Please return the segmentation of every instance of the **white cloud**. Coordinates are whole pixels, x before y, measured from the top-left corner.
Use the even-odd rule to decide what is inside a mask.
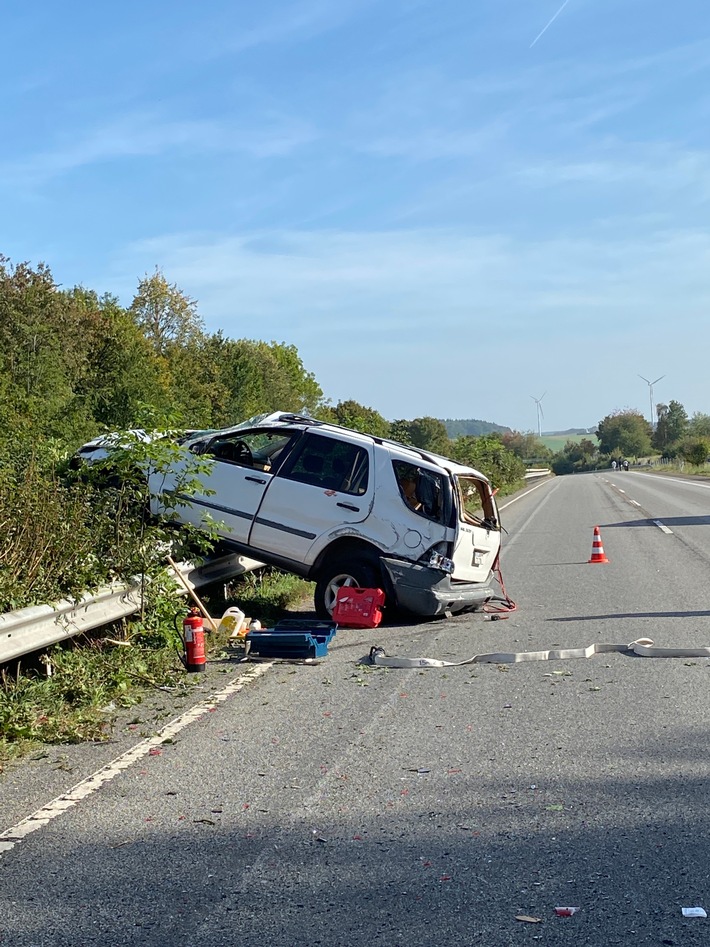
[[[464,128],[454,129],[431,127],[419,129],[414,133],[405,132],[395,135],[387,135],[377,136],[359,145],[355,142],[354,147],[365,152],[384,157],[404,157],[417,161],[424,161],[445,158],[458,158],[479,155],[490,150],[502,136],[505,130],[504,122],[499,121],[483,123],[479,128],[468,129]]]
[[[520,153],[585,151],[591,141],[604,144],[603,135],[612,136],[624,147],[637,113],[665,98],[668,84],[700,82],[699,75],[710,71],[710,41],[702,41],[661,50],[653,55],[571,59],[564,56],[543,63],[519,60],[514,67],[502,67],[473,75],[458,62],[388,70],[380,84],[375,76],[368,83],[367,107],[347,116],[344,137],[357,150],[388,157],[402,156],[419,160],[466,157],[487,151],[507,157]],[[693,95],[686,105],[702,125],[708,120],[708,96]],[[637,147],[634,141],[627,142],[630,149]]]
[[[670,193],[691,189],[696,200],[705,201],[710,199],[710,152],[683,148],[667,143],[631,144],[608,140],[599,146],[590,149],[585,160],[553,160],[537,162],[521,169],[515,174],[531,185],[557,187],[561,184],[578,183],[602,186],[622,185],[626,188],[660,191]]]
[[[126,248],[120,268],[145,261],[138,271],[157,264],[201,301],[207,318],[225,318],[231,313],[290,320],[293,315],[317,310],[346,312],[359,308],[363,298],[378,298],[399,309],[404,317],[425,319],[441,310],[442,297],[464,314],[482,306],[508,316],[576,306],[585,308],[612,305],[622,286],[625,294],[615,302],[626,310],[656,301],[654,308],[683,285],[710,293],[705,275],[710,261],[710,236],[700,231],[647,233],[642,237],[615,239],[608,231],[594,238],[542,238],[525,241],[502,235],[476,237],[447,230],[405,230],[378,232],[302,231],[264,231],[228,237],[189,234],[144,240]],[[361,323],[369,328],[378,328],[377,312],[360,312]]]
[[[86,130],[63,136],[53,147],[44,151],[0,163],[0,179],[4,186],[37,186],[77,169],[100,163],[125,159],[152,157],[169,153],[196,154],[225,152],[242,153],[256,158],[289,154],[315,138],[315,131],[302,122],[277,114],[265,115],[259,124],[241,125],[225,120],[170,119],[147,111],[117,117],[113,120]]]
[[[307,41],[337,28],[378,0],[338,0],[337,4],[330,0],[302,0],[286,7],[282,4],[277,4],[278,12],[260,16],[256,22],[239,30],[231,24],[220,23],[217,29],[213,21],[208,21],[209,29],[203,30],[203,37],[198,49],[204,58],[214,58],[227,54],[239,53],[262,46],[287,45]],[[256,6],[243,8],[262,12],[264,7]],[[193,55],[195,50],[195,38],[193,34],[192,41]],[[240,18],[245,19],[241,10]]]

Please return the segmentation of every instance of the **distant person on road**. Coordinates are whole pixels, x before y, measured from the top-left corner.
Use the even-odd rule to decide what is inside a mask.
[[[616,460],[612,460],[611,465],[612,469],[615,470],[617,466],[617,464]]]
[[[627,471],[629,470],[629,464],[628,460],[625,460],[623,463],[624,470]]]

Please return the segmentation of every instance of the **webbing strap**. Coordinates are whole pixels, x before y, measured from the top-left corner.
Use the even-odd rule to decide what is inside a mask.
[[[370,648],[369,663],[378,666],[393,668],[430,668],[453,667],[481,663],[509,664],[535,661],[589,658],[596,654],[614,652],[643,657],[659,658],[684,657],[710,657],[710,647],[690,648],[667,648],[655,647],[652,639],[640,638],[627,644],[605,643],[595,643],[585,647],[521,652],[499,652],[479,654],[462,661],[453,662],[430,658],[388,657],[383,648],[377,647]]]

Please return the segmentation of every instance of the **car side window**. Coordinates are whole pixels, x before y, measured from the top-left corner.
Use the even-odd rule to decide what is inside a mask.
[[[240,431],[218,436],[209,443],[204,451],[207,456],[211,456],[214,460],[230,464],[234,464],[272,473],[277,471],[286,458],[294,436],[289,433],[269,431]]]
[[[309,434],[305,441],[302,449],[290,465],[284,469],[282,476],[289,479],[319,487],[323,489],[359,496],[367,491],[369,472],[369,460],[367,451],[361,447],[321,435]]]
[[[419,514],[435,522],[443,523],[445,514],[444,492],[443,478],[435,473],[405,462],[395,461],[393,467],[402,499],[407,506]]]

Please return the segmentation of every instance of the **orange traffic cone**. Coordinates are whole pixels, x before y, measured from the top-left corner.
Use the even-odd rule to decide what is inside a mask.
[[[592,555],[588,562],[591,563],[608,563],[609,561],[604,552],[599,527],[595,525],[594,530],[592,550]]]

